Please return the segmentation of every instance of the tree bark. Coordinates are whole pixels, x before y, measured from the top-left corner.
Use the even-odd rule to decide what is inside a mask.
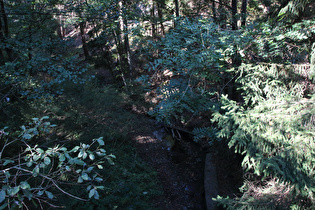
[[[212,0],[212,8],[213,18],[214,22],[217,22],[216,11],[216,4],[214,0]]]
[[[3,44],[4,38],[3,38],[2,23],[2,19],[1,21],[2,17],[0,15],[0,42],[2,42]],[[1,48],[0,49],[0,65],[3,65],[5,63],[4,56],[4,55]]]
[[[175,9],[176,17],[179,17],[180,13],[179,15],[179,1],[178,0],[174,0],[175,5]]]
[[[241,14],[242,12],[242,17],[241,26],[244,27],[246,26],[246,22],[247,10],[247,4],[248,0],[242,0],[242,9]]]
[[[152,20],[151,24],[152,30],[152,37],[155,37],[156,35],[156,24],[155,9],[155,4],[154,0],[152,0],[151,16]]]
[[[82,45],[83,52],[85,57],[85,60],[89,59],[89,54],[86,42],[85,25],[87,24],[84,22],[80,22],[79,25],[81,37]]]
[[[64,9],[62,5],[58,5],[57,8],[60,13],[61,14],[57,16],[58,18],[57,24],[58,24],[57,28],[56,30],[58,35],[60,39],[63,39],[65,36],[65,28],[63,26],[63,19],[62,12],[60,12]]]
[[[4,5],[4,1],[2,0],[0,0],[0,14],[1,12],[0,20],[2,17],[3,23],[3,29],[1,24],[0,35],[0,41],[5,42],[9,37],[9,28],[7,16]],[[14,60],[13,56],[13,52],[11,48],[5,47],[5,50],[7,54],[9,61],[13,61]]]
[[[4,28],[3,32],[4,30],[4,36],[7,38],[9,35],[9,29],[7,15],[5,11],[4,2],[3,0],[0,0],[1,7],[1,11],[3,22]]]
[[[237,16],[236,18],[237,10],[237,0],[232,0],[232,21],[231,26],[232,24],[232,30],[237,30]]]
[[[130,77],[131,76],[133,72],[133,64],[131,56],[131,52],[129,39],[128,30],[128,21],[126,17],[127,16],[122,16],[123,22],[124,41],[124,47],[125,47],[124,51],[126,52],[127,60],[127,64],[129,72]],[[126,0],[124,0],[125,5],[126,4]]]
[[[227,7],[229,9],[230,7],[226,4],[225,0],[219,0],[218,5],[219,3],[218,7],[219,17],[218,23],[219,22],[221,28],[225,29],[226,28],[227,14],[224,8],[225,7]]]
[[[161,27],[161,34],[164,35],[165,33],[165,29],[163,23],[163,10],[165,7],[165,0],[158,0],[157,3],[157,8],[159,20]]]

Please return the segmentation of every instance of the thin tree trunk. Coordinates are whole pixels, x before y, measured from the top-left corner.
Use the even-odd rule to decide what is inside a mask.
[[[237,16],[236,18],[237,10],[237,0],[232,0],[232,25],[231,23],[232,27],[232,30],[237,30]]]
[[[179,17],[180,16],[179,9],[179,1],[178,0],[174,0],[175,5],[175,9],[176,17]]]
[[[124,43],[125,51],[127,55],[127,61],[129,73],[130,77],[131,76],[133,72],[133,68],[131,54],[129,38],[128,33],[128,22],[126,18],[124,17],[123,16],[124,32]]]
[[[32,44],[32,24],[30,21],[29,25],[30,24],[28,28],[28,47],[27,49],[28,53],[27,51],[28,55],[28,61],[30,61],[32,60],[33,57],[32,52],[32,46],[31,48]],[[30,67],[29,72],[30,76],[35,76],[35,74],[36,74],[32,64],[32,62],[29,62],[30,66],[31,64],[31,69]]]
[[[4,2],[3,0],[0,0],[0,11],[1,15],[0,18],[2,17],[3,23],[4,28],[2,30],[2,26],[0,31],[1,35],[0,40],[4,42],[5,40],[9,38],[9,27],[8,22],[7,15],[5,11]],[[13,56],[13,52],[12,49],[6,47],[5,50],[9,59],[9,61],[13,61],[14,60]]]
[[[157,3],[157,8],[159,20],[161,27],[161,34],[164,35],[165,33],[165,29],[163,23],[163,9],[165,8],[165,4],[164,0],[158,0]]]
[[[155,5],[154,0],[152,0],[151,16],[152,20],[151,24],[152,28],[152,37],[155,37],[156,35],[156,24],[155,9]]]
[[[1,12],[3,20],[4,30],[4,36],[7,38],[9,35],[9,29],[7,15],[5,11],[4,2],[3,0],[0,0],[1,8]]]
[[[227,5],[225,0],[218,0],[220,1],[215,3],[218,3],[218,10],[219,16],[218,23],[219,23],[221,28],[225,29],[226,27],[227,17],[227,13],[225,9],[225,7],[229,9],[231,9],[231,7]]]
[[[247,4],[248,0],[242,0],[242,12],[241,10],[242,15],[242,19],[241,26],[244,27],[246,26],[246,22],[247,10]]]
[[[89,59],[89,54],[86,42],[85,25],[87,24],[84,22],[80,22],[79,25],[81,37],[82,45],[83,52],[85,57],[85,60]]]
[[[60,13],[60,15],[58,17],[58,23],[57,34],[58,34],[60,39],[63,39],[65,36],[65,28],[63,26],[64,19],[62,15],[62,12],[60,11],[64,10],[64,6],[60,5],[57,6],[59,7],[57,7]]]
[[[4,40],[2,28],[2,19],[1,21],[2,17],[0,15],[0,41],[2,44]],[[3,65],[5,63],[4,56],[4,55],[1,48],[0,49],[0,65]]]
[[[212,8],[213,18],[214,22],[217,22],[216,11],[216,5],[214,0],[212,0]]]
[[[2,50],[0,48],[0,66],[5,64],[4,57]]]

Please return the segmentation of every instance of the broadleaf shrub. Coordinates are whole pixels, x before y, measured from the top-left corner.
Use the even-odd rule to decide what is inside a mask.
[[[47,120],[48,116],[40,118],[33,118],[33,122],[26,126],[21,126],[22,131],[16,131],[15,135],[11,134],[5,129],[1,130],[0,134],[0,138],[3,143],[1,147],[0,162],[2,166],[0,173],[1,182],[0,197],[1,208],[25,207],[45,203],[53,207],[57,207],[53,203],[53,199],[62,194],[79,200],[86,201],[92,198],[99,199],[98,190],[104,189],[103,180],[98,170],[103,168],[105,161],[113,164],[114,155],[108,155],[104,147],[104,142],[102,137],[92,140],[89,145],[83,143],[70,149],[66,146],[57,145],[48,146],[44,144],[48,141],[41,142],[41,140],[49,139],[55,125],[51,125]],[[87,198],[82,198],[67,192],[63,187],[63,183],[80,185],[87,190]],[[15,152],[18,154],[12,155],[12,147],[20,148]],[[33,204],[28,203],[33,200]]]

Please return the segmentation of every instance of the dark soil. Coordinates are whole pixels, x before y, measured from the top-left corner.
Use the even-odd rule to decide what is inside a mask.
[[[153,120],[149,120],[145,126],[147,131],[142,133],[133,134],[133,139],[140,155],[147,162],[155,168],[158,174],[159,180],[163,188],[164,194],[153,201],[158,209],[195,209],[197,210],[206,209],[205,202],[203,182],[204,178],[204,151],[193,142],[183,139],[179,141],[173,150],[168,150],[164,143],[156,138],[153,134],[153,132],[159,129]]]
[[[206,208],[204,189],[204,168],[205,154],[210,151],[213,155],[213,164],[217,170],[218,183],[220,195],[233,197],[238,191],[241,181],[240,177],[242,176],[239,164],[236,157],[226,148],[219,145],[215,145],[211,147],[205,142],[201,145],[196,143],[190,138],[182,138],[173,150],[167,150],[163,141],[158,140],[152,133],[160,128],[154,120],[149,119],[147,120],[138,120],[141,125],[138,127],[145,128],[142,133],[135,132],[131,133],[137,149],[142,158],[156,169],[161,184],[163,188],[164,194],[158,197],[153,201],[157,209],[175,209],[181,210],[192,209],[201,210]]]

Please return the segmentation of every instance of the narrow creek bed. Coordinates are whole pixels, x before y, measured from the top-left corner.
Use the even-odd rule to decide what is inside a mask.
[[[156,138],[153,133],[157,128],[153,121],[145,126],[150,127],[145,133],[133,135],[133,139],[141,157],[155,168],[164,191],[164,195],[158,197],[153,201],[156,207],[162,209],[194,209],[198,210],[206,209],[205,193],[204,188],[204,176],[205,152],[193,142],[182,139],[178,146],[173,150],[169,150],[165,147],[164,143]]]

